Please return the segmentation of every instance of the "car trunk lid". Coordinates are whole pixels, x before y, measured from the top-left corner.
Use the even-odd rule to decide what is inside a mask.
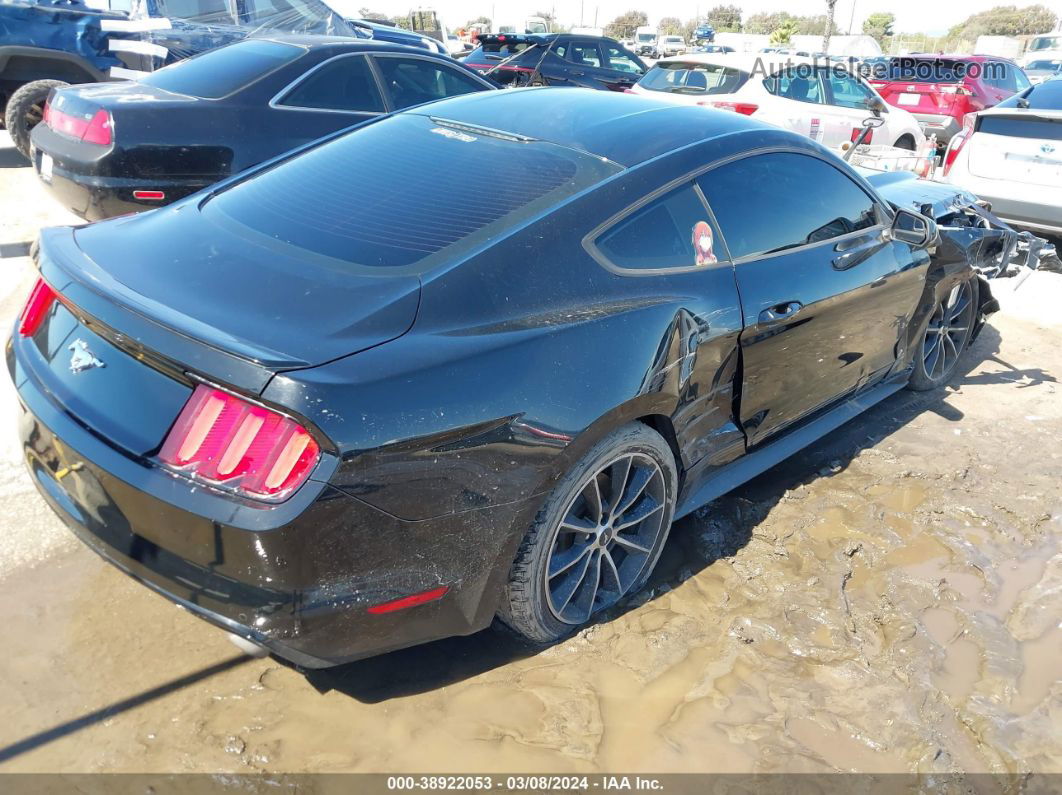
[[[969,171],[975,176],[991,179],[1004,179],[1038,185],[1062,185],[1062,113],[1038,112],[1027,110],[1016,110],[1012,112],[990,112],[979,115],[972,135],[967,143]]]
[[[381,273],[377,276],[338,268],[320,258],[295,256],[292,252],[211,225],[206,234],[195,204],[185,204],[78,229],[72,234],[80,257],[69,256],[71,277],[103,293],[108,300],[182,337],[269,372],[317,365],[387,342],[405,333],[413,323],[419,302],[420,282],[416,275]]]

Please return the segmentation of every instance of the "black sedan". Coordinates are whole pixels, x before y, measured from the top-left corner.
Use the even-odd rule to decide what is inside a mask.
[[[633,86],[648,69],[642,60],[612,38],[565,34],[498,34],[480,36],[478,46],[462,61],[468,66],[506,86],[548,85],[622,91]]]
[[[42,122],[32,132],[32,160],[41,180],[64,206],[87,220],[97,220],[173,202],[233,174],[336,131],[396,110],[444,98],[497,87],[448,57],[404,46],[360,40],[307,35],[241,41],[174,64],[135,81],[74,86],[53,91]]]
[[[38,254],[39,278],[6,351],[20,402],[24,456],[41,493],[74,532],[106,559],[192,612],[303,666],[323,666],[486,627],[496,615],[535,642],[556,640],[642,586],[653,569],[672,523],[907,385],[926,390],[946,383],[993,303],[968,259],[929,260],[939,235],[933,219],[895,207],[843,161],[805,137],[737,115],[622,95],[543,88],[483,93],[386,116],[155,212],[42,233]],[[441,202],[434,187],[446,180],[459,200]]]

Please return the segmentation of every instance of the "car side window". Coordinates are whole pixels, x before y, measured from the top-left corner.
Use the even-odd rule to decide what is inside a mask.
[[[582,42],[576,41],[569,44],[568,53],[566,59],[575,64],[596,68],[601,66],[601,59],[596,42]]]
[[[615,70],[633,74],[641,74],[643,70],[631,56],[620,48],[613,46],[605,46],[605,51],[608,67]]]
[[[423,58],[377,57],[375,62],[380,72],[385,89],[389,92],[395,109],[401,109],[458,95],[484,90],[485,86],[470,75],[466,75],[440,62]]]
[[[857,109],[867,109],[873,94],[870,89],[854,77],[831,70],[828,78],[832,96],[832,104],[841,107]]]
[[[777,152],[747,157],[710,170],[697,179],[718,221],[731,255],[734,259],[769,254],[830,239],[877,225],[879,221],[877,207],[871,196],[846,174],[824,161],[810,155],[786,152]]]
[[[823,92],[818,72],[805,65],[800,65],[782,71],[775,75],[764,80],[764,85],[768,92],[780,97],[807,103],[823,103]]]
[[[339,111],[379,113],[385,110],[379,90],[366,57],[359,55],[338,58],[326,63],[311,73],[282,99],[279,104],[285,106]]]
[[[709,265],[725,258],[718,241],[717,231],[712,224],[704,205],[692,184],[688,184],[653,200],[619,220],[597,238],[594,246],[612,264],[618,268],[632,270],[678,269]]]

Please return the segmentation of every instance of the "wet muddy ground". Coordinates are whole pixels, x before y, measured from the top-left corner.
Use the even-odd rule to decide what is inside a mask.
[[[0,601],[4,606],[4,650],[0,662],[0,771],[653,771],[1062,772],[1062,359],[1062,275],[1036,274],[985,330],[946,393],[896,395],[822,442],[674,527],[667,551],[647,590],[573,638],[546,650],[524,647],[503,631],[491,630],[308,675],[270,659],[242,658],[220,633],[133,582],[72,541],[36,495],[18,460],[13,428],[14,399],[5,374],[0,391],[0,456]],[[67,220],[33,186],[28,168],[0,169],[0,243],[15,241],[37,222]],[[7,327],[32,279],[28,259],[0,259],[0,319]],[[10,221],[14,205],[29,221]]]

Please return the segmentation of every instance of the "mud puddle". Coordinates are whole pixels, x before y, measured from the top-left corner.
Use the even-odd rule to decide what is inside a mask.
[[[577,636],[546,650],[532,650],[493,630],[306,676],[272,660],[241,659],[220,633],[155,596],[78,547],[0,580],[0,599],[6,608],[5,654],[0,659],[1,769],[11,771],[651,771],[1062,772],[1062,492],[1062,404],[1054,378],[1062,372],[1062,332],[1003,317],[979,339],[967,372],[945,396],[900,394],[816,447],[677,525],[650,589]],[[4,517],[13,533],[18,517]]]

